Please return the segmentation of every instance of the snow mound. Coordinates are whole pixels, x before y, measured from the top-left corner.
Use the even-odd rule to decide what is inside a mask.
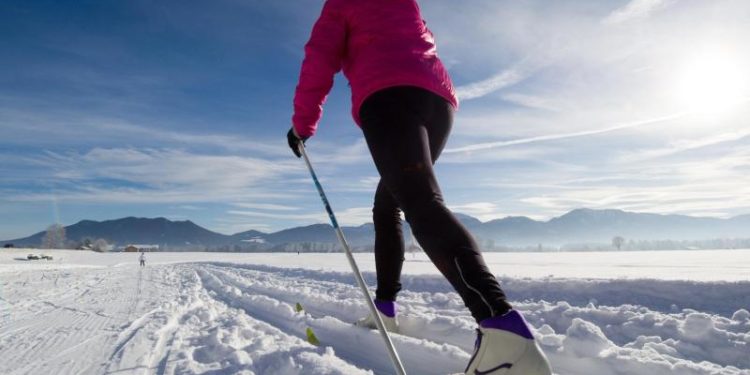
[[[592,323],[579,318],[574,318],[570,326],[566,331],[566,335],[562,342],[563,347],[572,354],[581,357],[587,357],[594,358],[598,357],[606,350],[615,346],[604,334],[600,328]]]

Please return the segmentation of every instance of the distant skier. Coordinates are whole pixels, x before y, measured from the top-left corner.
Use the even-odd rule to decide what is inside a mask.
[[[145,267],[145,253],[143,252],[141,252],[139,257],[140,265],[141,267]]]
[[[547,360],[534,340],[528,325],[518,311],[513,310],[499,284],[487,267],[473,238],[446,207],[432,167],[446,144],[458,103],[449,75],[437,55],[433,37],[422,18],[416,0],[327,0],[305,47],[305,55],[294,99],[293,125],[287,135],[289,145],[297,157],[301,157],[297,145],[314,135],[322,113],[322,107],[332,86],[334,75],[342,69],[351,86],[354,120],[360,126],[381,179],[376,189],[373,212],[377,285],[375,304],[390,331],[398,330],[395,299],[401,288],[400,276],[404,258],[404,246],[399,209],[403,211],[418,241],[433,262],[460,295],[479,325],[475,352],[466,370],[468,374],[545,375],[552,373]],[[373,316],[357,322],[374,328]]]

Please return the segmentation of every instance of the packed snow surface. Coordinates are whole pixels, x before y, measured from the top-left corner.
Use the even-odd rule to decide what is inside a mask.
[[[0,250],[0,374],[393,374],[380,334],[350,324],[368,312],[343,254],[305,254],[147,253],[147,267],[138,267],[138,254],[109,254],[56,250]],[[557,375],[704,375],[750,375],[750,250],[593,253],[486,253],[489,266],[497,274],[515,306],[526,316]],[[402,334],[391,336],[409,374],[440,374],[461,373],[473,349],[475,325],[461,301],[423,254],[407,255],[399,309]],[[369,285],[374,285],[373,254],[355,255]],[[25,260],[28,253],[53,255],[54,260]],[[317,347],[307,342],[307,329],[312,328],[321,344]],[[295,311],[298,302],[306,311]]]

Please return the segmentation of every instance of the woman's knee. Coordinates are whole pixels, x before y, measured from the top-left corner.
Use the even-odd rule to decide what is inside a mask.
[[[450,213],[444,204],[442,196],[437,194],[433,195],[425,196],[410,200],[408,204],[404,204],[403,208],[404,214],[408,222],[413,226],[422,222],[438,220],[443,217],[450,215]]]
[[[373,221],[375,224],[382,223],[400,223],[401,219],[401,212],[398,207],[390,206],[380,206],[376,204],[373,208]]]

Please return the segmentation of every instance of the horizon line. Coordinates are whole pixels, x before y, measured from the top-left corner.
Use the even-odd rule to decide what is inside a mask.
[[[622,209],[612,208],[594,208],[580,207],[569,210],[564,213],[557,216],[552,216],[545,220],[537,220],[525,215],[510,215],[485,221],[483,221],[471,215],[458,212],[453,212],[453,214],[463,215],[476,220],[483,224],[495,221],[513,218],[526,218],[532,221],[546,223],[569,214],[576,211],[617,211],[625,213],[645,215],[672,216],[682,216],[694,218],[704,218],[720,220],[731,220],[740,217],[750,215],[750,213],[740,214],[728,217],[706,216],[702,216],[686,214],[664,213],[630,211]],[[253,231],[263,234],[272,234],[291,229],[307,227],[318,225],[324,225],[331,226],[331,223],[316,223],[304,225],[299,225],[270,232],[266,232],[259,230],[251,229],[230,234],[215,231],[198,224],[190,219],[180,220],[174,220],[164,216],[150,217],[126,216],[118,218],[101,220],[81,219],[74,223],[67,225],[63,225],[63,227],[69,227],[85,221],[90,221],[98,223],[128,219],[139,219],[154,220],[163,219],[172,222],[189,222],[201,228],[220,235],[227,236],[232,236]],[[28,236],[5,240],[0,240],[0,242],[6,243],[31,237],[44,232],[46,230],[40,230]],[[369,224],[374,224],[370,221],[359,224],[347,225],[342,226],[342,228],[360,227]],[[49,225],[61,224],[59,223],[54,223]]]

